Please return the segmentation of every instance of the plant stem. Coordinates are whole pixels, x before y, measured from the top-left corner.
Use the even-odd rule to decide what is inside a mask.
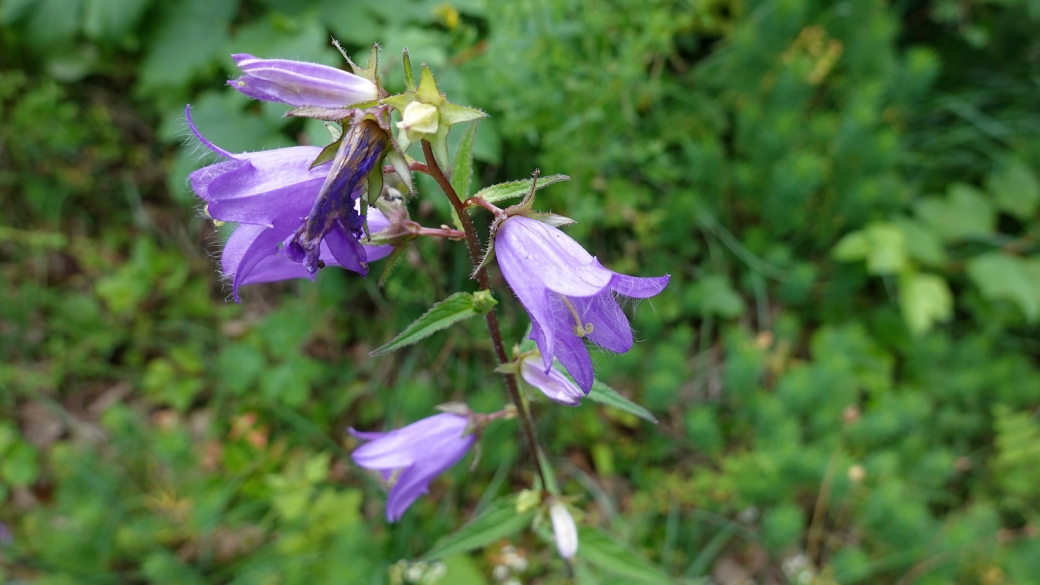
[[[469,215],[455,190],[437,163],[430,144],[427,140],[422,140],[422,146],[428,169],[428,175],[434,178],[453,206],[459,218],[464,230],[469,251],[474,267],[480,266],[482,258],[482,249],[478,234]],[[540,462],[538,442],[534,430],[533,420],[521,397],[515,374],[508,373],[504,375],[510,399],[516,407],[532,456],[543,490],[547,489],[546,477]],[[496,355],[500,364],[506,364],[509,360],[502,338],[496,312],[494,308],[484,315]],[[481,267],[475,275],[481,290],[491,291],[490,279],[485,266]]]

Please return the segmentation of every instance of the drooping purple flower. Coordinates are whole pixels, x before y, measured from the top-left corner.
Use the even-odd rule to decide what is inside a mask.
[[[329,108],[340,108],[357,103],[378,99],[378,89],[372,81],[336,68],[308,62],[278,59],[261,59],[248,54],[236,54],[232,56],[243,75],[236,79],[227,81],[229,86],[250,97],[262,100],[283,103],[297,107],[314,106]]]
[[[451,413],[442,413],[421,420],[400,429],[384,433],[349,431],[355,436],[369,442],[354,450],[352,457],[356,464],[364,468],[381,471],[384,480],[392,482],[386,505],[386,514],[388,522],[396,522],[419,496],[428,492],[428,485],[437,476],[458,462],[470,448],[476,439],[475,435],[466,433],[470,421],[467,417]]]
[[[346,181],[352,190],[334,202],[327,185],[331,170],[339,169],[339,175],[366,173],[372,169],[372,163],[352,170],[340,161],[309,168],[322,150],[318,147],[299,146],[252,153],[233,154],[221,149],[204,138],[192,122],[189,109],[186,113],[191,130],[206,147],[227,159],[193,172],[190,176],[191,187],[206,203],[206,212],[216,220],[239,223],[227,243],[221,258],[222,271],[232,282],[234,298],[239,301],[238,287],[248,284],[295,278],[313,278],[313,273],[300,261],[309,259],[313,266],[339,266],[363,274],[367,273],[368,263],[384,257],[393,250],[390,246],[366,247],[359,243],[361,228],[358,206],[363,184],[360,179]],[[387,219],[373,207],[368,214],[370,233],[386,228]],[[291,257],[285,253],[295,243],[304,254]],[[297,242],[297,233],[307,233],[306,249]],[[326,216],[312,223],[309,216],[316,209]],[[315,228],[309,232],[305,231],[309,222]]]
[[[520,362],[520,373],[525,382],[539,390],[549,398],[554,401],[572,406],[578,406],[581,399],[586,393],[555,368],[551,367],[548,371],[544,370],[542,360],[533,354],[523,356]]]
[[[314,273],[319,267],[320,245],[324,239],[341,265],[354,270],[354,265],[361,268],[355,271],[364,274],[368,273],[364,251],[358,239],[363,231],[363,221],[358,212],[356,203],[361,194],[361,189],[370,172],[382,172],[377,167],[384,154],[389,138],[376,122],[370,119],[363,119],[345,129],[340,146],[304,224],[297,231],[292,240],[286,247],[286,254],[291,259],[302,263],[309,272]],[[340,233],[345,233],[354,237],[339,238]]]
[[[542,357],[544,373],[549,374],[554,357],[559,360],[586,394],[590,391],[593,380],[593,367],[584,339],[615,353],[626,353],[633,345],[631,326],[613,294],[637,298],[649,298],[661,292],[669,281],[670,276],[643,278],[623,275],[605,268],[576,242],[557,228],[527,217],[516,215],[506,219],[498,226],[495,241],[495,254],[503,276],[532,319],[531,339],[536,342]]]

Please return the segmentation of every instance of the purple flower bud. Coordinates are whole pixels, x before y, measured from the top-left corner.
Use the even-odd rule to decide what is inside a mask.
[[[206,211],[215,220],[239,223],[227,243],[221,258],[222,272],[232,281],[234,298],[239,301],[238,287],[248,284],[296,278],[315,278],[304,265],[286,255],[285,250],[304,227],[335,164],[325,164],[313,169],[308,168],[322,150],[318,147],[292,147],[252,153],[233,154],[217,147],[200,135],[187,110],[188,123],[195,136],[210,150],[228,159],[195,171],[190,176],[191,187],[206,203]],[[341,221],[327,221],[328,232],[312,236],[314,262],[318,265],[339,266],[359,272],[367,271],[367,263],[384,257],[392,251],[391,246],[363,247],[361,260],[357,255],[359,222],[349,218],[349,213],[336,207],[334,219],[348,218],[349,227]],[[387,227],[387,219],[376,209],[370,207],[368,215],[370,233]],[[347,198],[356,218],[361,185],[354,184]]]
[[[248,96],[257,99],[288,104],[296,107],[315,106],[330,108],[339,108],[353,104],[378,99],[378,89],[372,81],[336,68],[308,62],[277,59],[261,59],[248,54],[234,54],[233,58],[243,74],[240,78],[228,81],[228,85]]]
[[[420,495],[427,493],[430,481],[459,461],[471,447],[476,438],[474,434],[466,434],[470,423],[468,417],[447,413],[443,413],[423,419],[405,427],[387,433],[350,431],[354,436],[370,442],[357,448],[352,454],[355,463],[364,468],[381,471],[384,479],[392,482],[386,505],[386,513],[388,522],[396,522]]]
[[[669,281],[669,276],[646,278],[628,276],[606,269],[576,242],[558,229],[536,220],[518,215],[505,219],[498,227],[495,242],[495,254],[503,276],[532,319],[532,330],[530,338],[536,342],[543,360],[543,373],[549,374],[554,357],[559,360],[587,395],[594,379],[590,355],[584,343],[585,338],[605,349],[618,353],[625,353],[633,346],[633,337],[628,320],[613,295],[641,298],[651,297],[662,291]]]
[[[551,367],[548,371],[544,371],[542,361],[534,354],[524,356],[520,362],[520,373],[525,382],[539,390],[552,400],[572,406],[578,406],[581,398],[585,396],[585,392],[559,371]]]

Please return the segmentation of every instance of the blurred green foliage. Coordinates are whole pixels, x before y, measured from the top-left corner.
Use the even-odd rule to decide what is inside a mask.
[[[350,464],[348,426],[372,430],[408,424],[444,401],[465,399],[477,410],[497,409],[505,401],[481,324],[467,321],[395,355],[366,357],[439,299],[471,287],[465,252],[447,243],[425,242],[411,250],[384,288],[333,270],[307,281],[250,287],[242,305],[230,304],[213,264],[223,234],[201,218],[184,178],[206,161],[186,132],[185,102],[205,135],[232,152],[328,141],[323,126],[284,118],[281,106],[252,102],[221,87],[234,72],[231,52],[339,64],[330,34],[360,56],[378,40],[388,86],[401,89],[399,48],[430,65],[451,101],[489,110],[477,139],[475,188],[541,171],[573,176],[539,195],[540,206],[579,220],[569,231],[616,271],[674,278],[664,294],[634,308],[638,345],[625,356],[595,355],[599,376],[655,413],[659,426],[590,403],[575,409],[536,406],[537,423],[564,492],[581,496],[583,539],[575,574],[578,583],[689,582],[711,575],[719,583],[1040,583],[1040,420],[1040,337],[1040,220],[1037,1],[731,0],[532,0],[494,4],[478,0],[182,0],[6,0],[0,8],[0,513],[13,538],[0,541],[0,582],[77,583],[493,583],[496,565],[531,583],[568,582],[543,529],[433,565],[409,563],[466,520],[532,482],[511,422],[489,428],[476,467],[451,469],[396,525],[385,525],[379,484]],[[518,341],[527,323],[516,303],[500,298],[506,329]],[[413,203],[413,218],[443,224],[443,202]]]

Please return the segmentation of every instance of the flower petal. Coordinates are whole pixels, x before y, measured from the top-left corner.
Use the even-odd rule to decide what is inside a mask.
[[[670,275],[666,275],[658,277],[636,277],[616,273],[615,272],[610,285],[611,290],[624,296],[635,298],[648,298],[659,294],[667,285],[670,279]]]
[[[624,353],[631,349],[633,342],[633,337],[628,319],[617,302],[608,291],[595,296],[584,298],[571,298],[572,302],[582,323],[590,323],[594,326],[592,332],[587,334],[587,338],[601,347],[616,353]]]
[[[578,406],[581,398],[586,394],[565,376],[554,368],[550,368],[547,372],[543,370],[540,360],[531,356],[522,360],[520,372],[523,379],[529,384],[539,390],[549,398],[554,401],[573,406]]]
[[[560,300],[559,305],[555,305],[553,327],[555,340],[554,355],[567,370],[586,395],[591,390],[594,374],[590,355],[583,338],[578,336],[574,331],[575,324],[569,311]]]

